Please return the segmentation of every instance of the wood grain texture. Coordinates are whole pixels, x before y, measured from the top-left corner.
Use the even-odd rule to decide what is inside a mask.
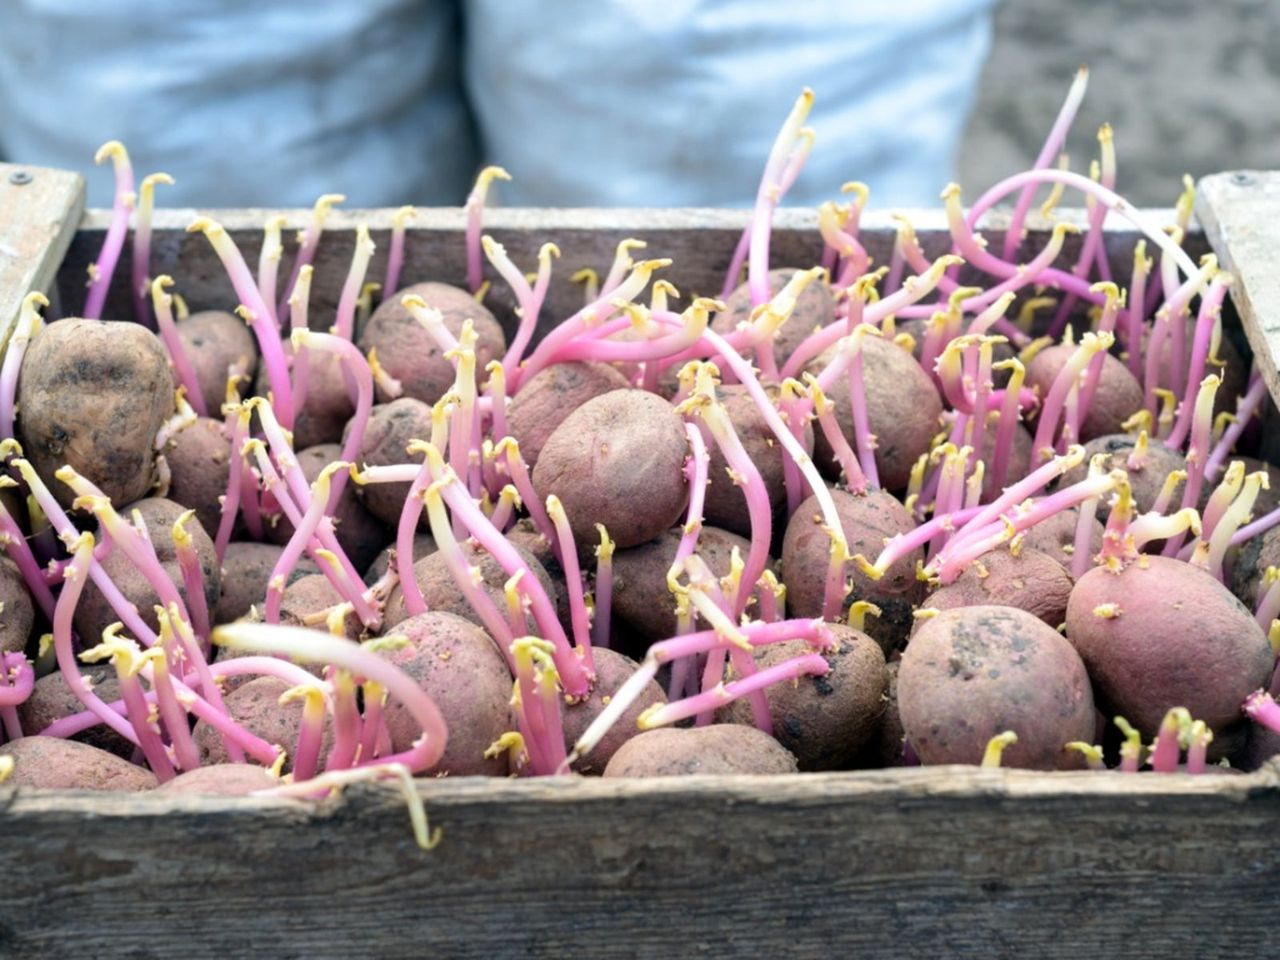
[[[85,183],[79,174],[52,169],[0,163],[0,352],[7,344],[23,298],[33,290],[49,294],[55,277],[79,224],[84,207]]]
[[[1236,278],[1229,294],[1240,315],[1243,327],[1273,399],[1280,405],[1280,233],[1280,171],[1236,171],[1216,174],[1200,180],[1197,195],[1197,215],[1220,262]]]
[[[1257,954],[1271,940],[1270,893],[1280,879],[1280,775],[1273,768],[1248,776],[1047,774],[954,767],[841,774],[650,780],[424,781],[420,789],[443,842],[429,853],[413,845],[403,804],[389,791],[367,787],[326,802],[0,791],[1,956],[130,957],[462,957],[669,956],[968,958],[1210,958]]]
[[[640,210],[496,209],[486,212],[485,231],[499,241],[520,269],[535,270],[540,245],[553,240],[560,248],[540,326],[539,335],[583,305],[582,291],[567,279],[583,266],[607,273],[619,240],[634,236],[649,243],[636,257],[670,257],[674,264],[664,273],[684,295],[677,308],[694,295],[719,295],[733,250],[748,219],[748,212],[717,209]],[[170,274],[193,310],[236,306],[234,294],[205,237],[184,232],[199,211],[172,209],[156,211],[151,275]],[[351,258],[357,224],[367,224],[377,247],[367,278],[380,282],[385,274],[392,210],[337,210],[331,213],[317,254],[310,313],[315,328],[329,327]],[[407,233],[402,285],[431,279],[461,285],[465,279],[464,214],[460,208],[423,208]],[[292,234],[310,222],[309,210],[203,210],[226,227],[251,266],[256,268],[263,222],[276,213],[286,216],[286,253],[280,272],[284,283],[296,248]],[[790,209],[777,212],[771,246],[771,262],[780,266],[808,266],[817,261],[821,250],[815,211]],[[96,258],[109,218],[109,211],[89,211],[72,245],[59,278],[65,314],[74,315],[84,302],[83,276],[87,265]],[[860,236],[876,264],[889,263],[897,225],[889,213],[871,211],[864,218]],[[1113,215],[1108,219],[1105,241],[1119,283],[1127,282],[1136,234],[1131,226]],[[905,210],[930,257],[948,251],[950,240],[941,210]],[[106,317],[131,317],[127,285],[131,251],[126,247],[108,300]],[[511,292],[486,262],[486,276],[495,281],[487,302],[510,333],[514,328]],[[1024,257],[1028,259],[1041,249],[1048,237],[1043,219],[1032,217]],[[1002,211],[993,211],[981,228],[990,243],[1001,243],[1007,219]],[[1173,221],[1173,211],[1153,208],[1142,214],[1156,229]],[[1069,236],[1062,262],[1073,262],[1082,238]],[[1188,240],[1188,250],[1197,257],[1205,248],[1198,231]],[[1057,217],[1086,224],[1083,211],[1059,210]]]

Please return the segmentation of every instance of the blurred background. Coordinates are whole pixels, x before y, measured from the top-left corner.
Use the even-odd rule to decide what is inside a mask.
[[[1121,192],[1140,205],[1171,205],[1183,173],[1280,165],[1280,5],[1273,0],[1076,0],[811,0],[801,4],[759,0],[560,0],[540,3],[505,0],[264,0],[251,4],[226,0],[117,0],[108,6],[69,0],[0,0],[0,157],[80,169],[89,177],[91,204],[110,205],[111,175],[92,167],[92,153],[107,138],[126,142],[139,174],[164,169],[179,180],[157,198],[165,206],[307,206],[320,192],[346,192],[351,206],[460,204],[480,163],[501,163],[516,177],[497,192],[503,204],[598,206],[750,205],[773,135],[802,86],[814,87],[817,146],[787,203],[807,204],[831,197],[846,179],[867,180],[876,207],[933,205],[946,182],[959,178],[968,196],[1032,162],[1079,64],[1091,66],[1090,89],[1068,144],[1074,170],[1086,170],[1103,120],[1115,126]]]

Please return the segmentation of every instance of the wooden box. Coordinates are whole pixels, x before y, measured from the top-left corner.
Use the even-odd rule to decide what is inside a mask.
[[[698,777],[650,781],[433,779],[419,782],[431,821],[444,834],[431,853],[416,848],[403,803],[391,792],[367,786],[322,803],[33,791],[0,787],[0,957],[556,957],[693,956],[910,958],[1231,957],[1259,953],[1277,942],[1267,907],[1280,879],[1280,766],[1249,775],[1057,774],[955,767],[776,777]],[[520,265],[532,265],[541,242],[554,239],[562,251],[545,316],[563,318],[582,298],[566,278],[579,266],[606,269],[619,239],[648,240],[647,254],[675,259],[668,275],[684,293],[716,294],[746,214],[719,210],[494,210],[485,225]],[[0,168],[0,323],[30,286],[53,285],[68,315],[83,303],[85,271],[104,237],[105,212],[81,213],[78,179],[39,169],[18,186]],[[234,304],[230,288],[204,237],[183,232],[195,212],[166,210],[157,214],[153,274],[171,273],[193,309]],[[368,223],[380,248],[369,277],[382,276],[390,211],[334,211],[319,251],[311,315],[322,320],[335,306],[357,223]],[[405,279],[463,279],[463,214],[456,210],[424,210],[408,236]],[[773,235],[774,264],[812,264],[821,248],[811,212],[782,211]],[[1253,279],[1265,251],[1255,235],[1241,246],[1235,295],[1255,347],[1267,346]],[[253,263],[266,210],[215,211]],[[886,216],[867,215],[861,234],[878,263],[888,261],[895,227]],[[1119,280],[1127,277],[1135,233],[1115,216],[1106,238]],[[949,245],[940,213],[917,212],[911,215],[929,253]],[[108,313],[128,317],[125,256]],[[1219,241],[1224,230],[1212,207],[1200,215]],[[310,212],[285,210],[291,230],[305,226]],[[993,214],[984,234],[998,244],[1001,221]],[[1194,256],[1209,248],[1199,231],[1187,243]],[[1275,376],[1274,353],[1263,351],[1268,378]],[[498,282],[492,295],[502,311],[506,292]],[[1244,188],[1223,179],[1218,193]]]

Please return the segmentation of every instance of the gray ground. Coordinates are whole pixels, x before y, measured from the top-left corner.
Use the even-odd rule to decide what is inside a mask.
[[[1068,147],[1073,169],[1084,171],[1097,150],[1095,131],[1106,120],[1115,127],[1119,191],[1139,205],[1172,205],[1183,173],[1198,176],[1223,169],[1280,167],[1280,3],[1275,0],[1004,0],[997,14],[994,46],[980,88],[980,98],[961,151],[960,174],[966,197],[1030,163],[1049,129],[1076,68],[1086,62],[1092,71],[1088,93]]]

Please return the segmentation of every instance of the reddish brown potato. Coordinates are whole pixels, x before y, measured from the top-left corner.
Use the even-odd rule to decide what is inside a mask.
[[[282,706],[278,699],[291,687],[283,681],[273,676],[260,676],[245,683],[225,696],[224,703],[229,714],[243,727],[269,743],[283,747],[287,752],[283,773],[291,772],[301,723],[304,702],[298,698]],[[200,755],[201,765],[227,763],[229,759],[221,735],[204,721],[198,721],[193,730],[193,736]],[[326,758],[333,745],[332,716],[327,714],[318,765],[323,769]]]
[[[1056,485],[1058,489],[1085,479],[1091,458],[1100,453],[1108,454],[1109,458],[1105,465],[1106,470],[1122,469],[1127,472],[1135,506],[1139,513],[1149,511],[1160,492],[1169,473],[1175,470],[1186,470],[1186,463],[1181,454],[1166,447],[1158,441],[1150,441],[1145,463],[1136,469],[1129,467],[1128,460],[1134,449],[1136,436],[1124,434],[1115,434],[1096,438],[1086,443],[1084,460],[1060,479]],[[1173,509],[1179,506],[1182,490],[1180,486],[1174,496]]]
[[[393,535],[390,529],[369,512],[361,502],[356,491],[357,484],[348,478],[333,514],[335,536],[356,569],[361,570],[367,568]],[[314,482],[328,464],[341,459],[341,447],[336,444],[325,444],[302,450],[297,454],[297,461],[308,482]],[[282,513],[267,529],[267,538],[272,542],[282,546],[287,543],[295,528]]]
[[[297,413],[293,430],[294,450],[300,450],[319,445],[337,443],[341,440],[346,425],[355,411],[355,403],[347,387],[341,363],[334,355],[311,350],[308,355],[307,386],[301,409]],[[259,374],[255,392],[260,396],[267,396],[269,387],[264,368]],[[293,353],[287,344],[286,352]]]
[[[1089,678],[1078,654],[1065,638],[1031,614],[1011,607],[975,606],[944,611],[926,621],[909,642],[901,662],[898,681],[899,709],[907,740],[924,764],[979,763],[991,737],[1011,729],[1019,740],[1004,751],[1003,765],[1047,770],[1077,767],[1079,758],[1064,746],[1070,741],[1091,741],[1095,730],[1095,710]]]
[[[555,589],[555,600],[557,616],[567,633],[572,630],[572,617],[567,585],[562,568],[549,540],[538,532],[530,519],[524,517],[507,531],[507,539],[517,546],[527,551],[542,565]],[[581,560],[586,570],[594,569],[594,557],[588,555]]]
[[[1049,556],[1024,545],[1015,556],[1006,547],[986,553],[969,565],[953,583],[935,590],[925,599],[924,606],[939,610],[988,605],[1015,607],[1031,614],[1055,629],[1065,622],[1066,607],[1073,585],[1073,580],[1061,563]]]
[[[800,772],[811,772],[846,769],[852,765],[858,754],[878,730],[885,707],[887,676],[884,655],[878,643],[867,635],[842,624],[830,624],[838,647],[822,653],[832,669],[825,676],[807,676],[770,686],[765,693],[773,723],[773,736],[794,755]],[[754,657],[760,670],[815,650],[805,641],[800,640],[763,647]],[[753,725],[751,703],[745,698],[733,702],[725,717],[732,722]]]
[[[718,774],[781,774],[797,772],[796,760],[785,748],[770,736],[753,727],[736,724],[715,724],[710,726],[686,728],[661,728],[645,732],[627,741],[615,754],[605,770],[604,777],[652,777]]]
[[[29,736],[0,745],[0,756],[10,756],[14,762],[13,771],[6,781],[6,786],[64,790],[99,790],[133,792],[154,789],[157,781],[151,772],[115,755],[80,742],[51,737]]]
[[[1079,508],[1073,508],[1055,514],[1023,532],[1022,550],[1034,550],[1045,554],[1060,562],[1069,573],[1073,562],[1075,537],[1079,519]],[[1091,524],[1090,555],[1096,555],[1101,548],[1104,529],[1099,510]]]
[[[823,528],[817,497],[810,497],[801,504],[787,525],[781,559],[783,578],[787,588],[788,614],[799,617],[821,617],[832,541]],[[852,589],[844,601],[845,610],[858,599],[876,604],[882,612],[878,618],[868,618],[866,630],[888,653],[904,642],[912,627],[912,609],[923,598],[925,586],[916,576],[916,563],[923,560],[923,552],[917,549],[896,562],[879,580],[873,581],[851,563],[845,573],[852,579]],[[889,537],[912,530],[915,525],[902,503],[882,490],[859,497],[842,490],[831,490],[850,552],[874,561]]]
[[[640,653],[651,643],[674,635],[677,627],[675,600],[667,587],[667,573],[675,557],[682,534],[678,528],[665,532],[656,539],[630,549],[617,551],[613,558],[612,617],[629,628],[641,642]],[[745,560],[751,543],[737,535],[709,526],[703,528],[699,536],[697,553],[717,578],[729,575],[733,548],[737,548]]]
[[[429,439],[431,435],[431,407],[421,401],[410,397],[402,397],[391,402],[373,407],[357,457],[357,466],[379,466],[422,462],[422,454],[410,455],[406,450],[411,441]],[[411,485],[407,483],[354,485],[357,494],[368,511],[394,532],[397,527]],[[420,519],[420,527],[427,529],[425,510]]]
[[[866,745],[853,764],[854,768],[878,768],[899,766],[903,765],[905,738],[898,703],[897,687],[900,661],[895,660],[888,663],[886,667],[887,680],[883,708],[879,723]]]
[[[983,439],[981,458],[984,464],[984,501],[988,502],[997,498],[1005,489],[1024,477],[1029,473],[1032,454],[1033,436],[1023,425],[1018,425],[1014,430],[1005,474],[1003,483],[998,486],[993,472],[993,462],[997,436],[997,421],[993,419]],[[977,461],[971,460],[970,465]]]
[[[226,388],[230,369],[234,367],[252,383],[257,369],[258,354],[257,343],[249,327],[241,318],[224,311],[211,310],[197,312],[177,322],[176,328],[186,354],[192,363],[207,415],[216,419],[226,398]]]
[[[533,472],[533,485],[541,497],[555,495],[562,501],[581,553],[591,550],[598,542],[597,523],[604,524],[620,550],[654,539],[680,519],[689,494],[683,468],[688,449],[682,418],[661,397],[638,390],[617,390],[594,398],[572,412],[548,438]]]
[[[479,626],[484,625],[456,583],[442,555],[438,552],[430,554],[414,563],[415,578],[423,594],[428,610],[451,612]],[[469,563],[480,568],[483,590],[496,604],[499,611],[505,613],[507,606],[503,587],[510,577],[491,555],[474,544],[463,544],[463,549],[469,551]],[[397,585],[388,598],[384,613],[384,633],[409,617],[401,587]],[[517,546],[516,550],[547,592],[549,597],[555,598],[555,586],[547,573],[532,555]]]
[[[1098,437],[1120,433],[1123,423],[1143,406],[1143,388],[1124,363],[1109,353],[1103,353],[1103,362],[1096,390],[1081,429],[1081,441],[1088,441]],[[1025,386],[1037,391],[1042,398],[1047,397],[1055,379],[1077,349],[1074,345],[1060,344],[1040,350],[1027,365]]]
[[[617,691],[637,670],[638,664],[626,656],[606,648],[595,648],[593,652],[596,680],[590,696],[584,701],[563,707],[562,717],[566,752],[571,750],[577,740],[608,704]],[[576,772],[590,775],[602,775],[610,760],[626,742],[640,734],[637,722],[641,713],[650,706],[666,703],[666,696],[656,682],[650,681],[632,706],[622,715],[591,752],[574,763],[573,768]]]
[[[229,543],[223,561],[221,581],[221,593],[214,619],[217,624],[229,623],[248,614],[251,606],[256,605],[260,614],[264,605],[268,582],[284,548],[271,544],[238,541]],[[311,559],[303,556],[288,578],[289,585],[304,577],[321,571]]]
[[[784,452],[753,399],[741,384],[717,387],[717,396],[723,404],[749,458],[759,470],[775,516],[779,515],[787,501],[783,468]],[[704,504],[704,520],[709,524],[749,537],[752,532],[745,498],[741,489],[734,484],[727,473],[727,462],[707,429],[702,427],[709,455],[708,474],[709,481]],[[813,426],[807,425],[802,441],[806,450],[813,451]],[[766,387],[771,399],[776,399],[777,388]]]
[[[1266,636],[1248,609],[1209,573],[1190,564],[1161,556],[1146,556],[1117,574],[1098,566],[1081,577],[1072,592],[1067,612],[1067,636],[1080,652],[1095,683],[1104,713],[1123,715],[1148,738],[1155,734],[1166,711],[1181,705],[1217,732],[1240,720],[1243,698],[1269,681],[1274,661]]]
[[[167,442],[163,451],[170,475],[167,497],[180,505],[194,510],[201,525],[210,536],[216,536],[221,520],[222,508],[220,500],[227,491],[230,467],[230,443],[220,420],[201,418],[173,435]]]
[[[57,720],[80,713],[86,709],[66,683],[60,671],[55,671],[36,680],[32,694],[18,709],[24,732],[30,735],[40,734]],[[104,724],[97,724],[71,738],[126,759],[132,757],[136,746]],[[94,693],[107,704],[120,699],[118,679],[114,666],[109,663],[82,665],[80,671],[90,684]]]
[[[1280,565],[1280,527],[1273,528],[1248,540],[1239,546],[1231,571],[1231,588],[1234,595],[1248,607],[1255,610],[1261,597],[1263,578],[1268,567]]]
[[[909,352],[891,341],[867,336],[863,341],[863,379],[870,431],[876,438],[875,458],[881,486],[888,491],[906,488],[913,464],[929,447],[930,441],[938,431],[943,404],[931,378]],[[842,432],[856,449],[847,378],[840,378],[828,393]],[[838,476],[839,468],[821,430],[815,431],[815,460],[829,477]],[[833,348],[816,357],[807,368],[817,376],[835,355]]]
[[[793,313],[777,333],[774,346],[777,364],[781,367],[800,343],[817,329],[829,325],[835,317],[835,303],[829,285],[819,280],[809,283],[799,295]],[[726,310],[716,314],[712,321],[712,329],[721,334],[731,333],[742,323],[749,320],[752,309],[752,300],[748,284],[743,282],[725,301]],[[779,268],[769,271],[771,296],[777,295],[792,278],[799,268]]]
[[[455,336],[459,334],[466,319],[472,319],[477,336],[476,353],[476,369],[479,376],[490,360],[501,360],[505,350],[505,340],[502,329],[490,311],[464,290],[441,283],[422,283],[405,288],[386,298],[373,313],[357,340],[361,350],[366,353],[376,348],[379,362],[388,374],[402,384],[404,394],[432,405],[451,387],[455,379],[455,371],[431,336],[401,304],[403,297],[412,294],[420,296],[428,305],[441,311],[445,327]],[[378,388],[378,399],[382,402],[390,399]]]
[[[398,622],[393,633],[408,638],[409,644],[385,655],[426,691],[444,716],[449,734],[443,758],[428,775],[479,776],[505,776],[509,771],[506,751],[487,759],[483,756],[488,747],[514,726],[509,706],[513,681],[507,662],[494,640],[484,630],[462,618],[446,612],[433,611]],[[422,734],[421,728],[402,704],[392,698],[387,704],[385,716],[393,751],[407,751]]]
[[[282,782],[265,768],[248,763],[226,763],[203,766],[180,774],[159,787],[159,791],[167,793],[212,796],[246,796],[255,792],[280,786]]]
[[[379,554],[366,570],[363,576],[365,584],[372,587],[388,570],[396,549],[395,541],[391,541]],[[429,534],[419,533],[414,536],[412,553],[414,562],[436,551],[435,541]]]
[[[100,488],[118,508],[145,496],[155,483],[155,438],[161,426],[174,412],[174,392],[166,352],[157,336],[138,324],[68,319],[49,324],[33,339],[25,355],[19,379],[17,432],[26,456],[62,505],[68,507],[75,496],[70,487],[54,478],[55,471],[67,464]]]
[[[180,505],[163,498],[151,498],[138,501],[120,512],[128,519],[135,510],[141,515],[162,568],[177,587],[185,604],[188,599],[172,538],[173,523],[186,511]],[[121,550],[117,549],[102,561],[103,568],[126,598],[137,607],[142,620],[154,630],[159,630],[154,608],[160,599],[146,579]],[[75,628],[80,637],[98,639],[110,624],[120,619],[96,585],[90,581],[86,584],[74,617]],[[220,596],[221,577],[213,542],[194,517],[185,526],[193,540],[203,579],[206,605],[212,619]]]
[[[603,394],[630,387],[626,377],[608,364],[589,362],[571,362],[553,365],[542,370],[521,387],[511,401],[507,411],[508,433],[517,440],[522,457],[532,470],[540,454],[547,440],[564,419],[588,401]]]
[[[328,632],[326,613],[334,607],[344,602],[343,597],[323,573],[317,573],[298,578],[286,587],[282,600],[280,614],[280,624],[304,626],[324,632]],[[352,640],[358,640],[364,628],[354,612],[348,611],[344,616],[345,635]]]
[[[7,557],[0,557],[0,653],[20,652],[25,649],[31,634],[34,620],[34,608],[32,599],[19,568]]]

